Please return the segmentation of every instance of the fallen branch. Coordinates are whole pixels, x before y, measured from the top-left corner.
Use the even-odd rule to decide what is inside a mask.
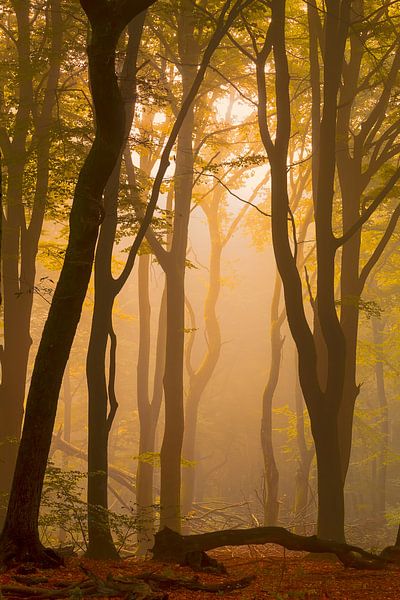
[[[207,551],[224,546],[233,546],[270,543],[277,544],[291,550],[319,553],[330,553],[335,554],[344,566],[362,569],[383,569],[388,563],[385,557],[370,553],[356,546],[327,540],[322,540],[315,536],[300,536],[280,527],[258,527],[260,528],[225,530],[202,534],[185,536],[166,528],[156,534],[154,546],[152,550],[154,560],[191,565],[199,556],[200,568],[202,567],[202,558]]]
[[[87,453],[61,438],[61,434],[53,434],[52,441],[53,451],[59,450],[68,455],[73,456],[87,462]],[[108,471],[109,477],[113,479],[132,492],[135,488],[135,479],[127,472],[113,465],[108,465]]]

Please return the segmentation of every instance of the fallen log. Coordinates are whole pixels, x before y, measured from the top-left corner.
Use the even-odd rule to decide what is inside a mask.
[[[262,527],[247,529],[224,530],[201,534],[191,535],[181,535],[167,527],[155,534],[155,540],[152,552],[154,560],[165,562],[172,562],[191,566],[195,565],[202,569],[204,559],[207,560],[206,552],[224,546],[277,544],[291,550],[318,553],[330,553],[335,554],[344,566],[362,569],[383,569],[388,563],[385,557],[368,552],[359,547],[329,540],[320,539],[316,536],[303,536],[295,534],[281,527]]]

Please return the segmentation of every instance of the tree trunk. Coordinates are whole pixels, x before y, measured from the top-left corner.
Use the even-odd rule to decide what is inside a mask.
[[[173,227],[174,231],[170,254],[170,260],[166,273],[167,299],[167,321],[166,354],[164,381],[165,411],[165,426],[160,458],[161,462],[160,515],[160,528],[166,526],[180,532],[181,522],[181,455],[184,427],[183,392],[183,373],[185,322],[184,316],[185,304],[185,292],[184,283],[186,260],[186,251],[193,182],[193,169],[194,161],[192,141],[194,126],[194,108],[192,103],[187,112],[178,136],[174,182],[175,188],[175,207]],[[193,7],[185,0],[180,7],[178,31],[178,42],[181,64],[183,100],[187,97],[192,87],[196,73],[196,65],[198,61],[196,46],[193,42],[194,28]]]
[[[204,308],[205,334],[207,341],[207,349],[197,370],[193,370],[190,365],[189,382],[189,390],[186,403],[185,426],[183,449],[184,458],[190,461],[196,461],[196,435],[198,415],[198,410],[201,398],[218,362],[221,346],[221,333],[216,311],[221,285],[221,256],[223,248],[229,238],[222,240],[219,211],[224,192],[217,188],[214,193],[210,204],[202,203],[203,210],[206,214],[210,237],[209,282]],[[183,474],[183,514],[187,514],[191,510],[195,494],[196,466],[185,467]],[[189,355],[187,362],[191,360]]]
[[[295,532],[301,534],[306,532],[304,522],[307,516],[307,511],[309,504],[309,481],[311,465],[315,452],[314,445],[308,447],[305,434],[304,411],[304,402],[298,375],[298,359],[297,350],[295,350],[295,393],[296,415],[296,424],[297,442],[299,453],[299,461],[296,473],[295,502],[294,509],[296,524]]]
[[[344,506],[343,485],[341,473],[341,465],[336,416],[335,412],[326,410],[324,414],[312,419],[312,430],[315,443],[317,462],[318,484],[318,537],[338,541],[344,541]]]
[[[108,444],[110,431],[117,407],[114,388],[116,341],[112,323],[112,311],[117,290],[112,273],[112,256],[117,225],[119,183],[123,148],[105,189],[104,196],[105,217],[101,227],[95,258],[95,297],[92,324],[87,357],[87,371],[89,418],[88,423],[88,541],[87,555],[92,558],[101,559],[114,559],[118,557],[110,529],[108,513]],[[132,126],[134,111],[136,88],[136,67],[140,41],[146,13],[142,13],[129,25],[129,35],[126,54],[121,77],[121,92],[125,107],[125,137],[123,146],[125,146]],[[110,363],[108,379],[106,373],[106,356],[108,339],[110,344]]]
[[[64,439],[67,444],[71,443],[72,417],[72,399],[71,388],[70,367],[70,363],[68,362],[64,373],[63,382],[63,403],[64,407],[63,422],[63,427],[62,431]],[[67,453],[63,453],[62,458],[62,467],[63,471],[67,471],[69,467],[69,458]],[[58,539],[60,547],[65,541],[66,537],[66,533],[64,529],[60,527],[58,534]]]
[[[152,413],[149,395],[149,370],[150,348],[150,325],[151,309],[149,293],[149,272],[151,261],[151,254],[143,254],[139,256],[138,267],[139,315],[139,346],[137,368],[137,398],[140,427],[139,448],[139,456],[136,477],[136,495],[139,554],[145,553],[150,546],[152,538],[154,522],[153,491],[153,474],[154,468],[149,457],[145,457],[147,453],[154,452],[154,432],[155,428],[152,419]]]
[[[167,290],[167,322],[166,355],[164,379],[165,411],[165,422],[164,433],[160,456],[161,462],[160,519],[160,529],[166,526],[180,532],[181,522],[180,516],[181,512],[180,488],[181,484],[181,453],[183,438],[184,423],[183,406],[183,366],[184,322],[184,267],[179,270],[174,265],[174,269],[170,268],[166,272]]]
[[[53,562],[54,558],[40,544],[38,532],[38,517],[41,493],[57,407],[57,403],[63,375],[79,320],[91,273],[99,226],[102,219],[102,194],[122,148],[125,130],[124,108],[115,73],[115,51],[120,34],[129,21],[150,3],[145,1],[129,7],[100,2],[94,5],[87,0],[80,0],[91,23],[92,35],[88,49],[90,81],[96,114],[96,134],[94,142],[81,170],[76,187],[70,217],[70,235],[63,265],[43,332],[35,362],[27,402],[25,419],[4,528],[0,540],[0,553],[3,563],[13,559],[46,562]]]
[[[264,525],[276,525],[278,521],[279,511],[278,493],[279,491],[279,473],[274,456],[272,419],[273,411],[273,400],[278,381],[284,340],[281,336],[280,330],[285,314],[279,316],[279,308],[282,286],[279,274],[276,271],[273,296],[271,305],[270,334],[270,346],[271,360],[268,381],[264,391],[263,398],[261,428],[261,442],[264,464],[264,478],[266,486],[266,497],[264,500]]]
[[[377,397],[381,413],[380,416],[380,433],[381,435],[379,452],[377,458],[375,487],[376,491],[376,504],[374,508],[374,514],[380,526],[386,524],[386,487],[387,465],[389,438],[389,423],[388,404],[385,387],[384,366],[384,354],[383,349],[384,337],[383,335],[385,323],[377,318],[373,318],[372,322],[373,338],[375,346],[376,357],[375,364],[375,373]]]
[[[11,486],[23,417],[28,359],[31,345],[30,324],[36,273],[35,264],[39,239],[43,223],[48,186],[52,115],[56,99],[55,93],[60,72],[62,40],[65,25],[62,20],[59,0],[52,0],[49,4],[48,18],[51,25],[51,43],[47,79],[40,111],[36,109],[37,114],[33,130],[33,141],[36,152],[36,185],[30,224],[26,227],[23,203],[23,174],[27,157],[25,150],[33,101],[31,93],[33,82],[32,76],[29,19],[29,7],[22,4],[15,7],[18,26],[18,56],[19,106],[16,114],[14,134],[6,152],[8,172],[7,212],[2,238],[2,262],[4,293],[4,345],[1,356],[0,415],[0,493],[6,501]],[[0,529],[6,513],[0,509]]]

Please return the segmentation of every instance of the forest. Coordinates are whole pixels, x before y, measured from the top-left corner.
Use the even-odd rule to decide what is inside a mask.
[[[149,600],[222,597],[314,600],[400,597],[400,396],[398,391],[400,343],[400,0],[0,0],[0,598],[120,598]]]

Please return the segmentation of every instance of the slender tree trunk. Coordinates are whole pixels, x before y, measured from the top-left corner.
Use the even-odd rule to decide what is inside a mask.
[[[167,321],[166,354],[164,381],[165,409],[165,426],[160,458],[161,462],[160,517],[160,529],[166,526],[179,532],[181,525],[181,501],[180,497],[181,475],[181,453],[184,427],[183,404],[183,346],[184,324],[184,268],[179,270],[174,265],[173,269],[169,268],[166,274],[167,288]]]
[[[192,104],[188,110],[179,133],[177,145],[175,179],[175,208],[173,228],[174,233],[170,253],[170,260],[166,273],[167,299],[167,321],[166,354],[164,381],[165,411],[165,426],[161,454],[160,528],[167,526],[179,532],[181,525],[181,456],[184,427],[183,394],[184,331],[185,291],[184,284],[186,260],[186,252],[193,182],[193,166],[194,162],[192,141],[194,126],[194,109]],[[188,1],[184,0],[180,8],[178,30],[181,65],[183,96],[184,100],[188,95],[194,80],[198,58],[193,40],[194,28],[193,8]]]
[[[302,534],[306,533],[304,525],[304,521],[307,515],[307,511],[309,504],[309,481],[311,465],[315,452],[314,445],[308,447],[305,434],[304,411],[304,401],[298,375],[298,359],[297,350],[295,350],[295,397],[297,442],[299,453],[299,460],[296,475],[295,500],[294,510],[296,521],[296,533]]]
[[[364,212],[363,201],[363,193],[378,174],[380,169],[398,153],[391,132],[393,125],[393,118],[385,115],[400,65],[400,48],[396,39],[396,49],[391,54],[391,64],[386,66],[382,87],[371,104],[369,113],[363,117],[362,126],[355,125],[355,117],[361,80],[363,76],[363,59],[367,51],[365,42],[356,30],[358,24],[364,17],[366,8],[364,0],[352,0],[350,18],[354,25],[349,30],[349,58],[342,74],[343,82],[340,89],[339,103],[337,119],[337,163],[342,199],[343,231],[347,232],[356,226]],[[387,245],[399,217],[399,206],[393,211],[383,235],[363,265],[361,260],[362,226],[358,227],[344,244],[342,249],[340,282],[341,288],[341,313],[340,320],[346,343],[346,358],[344,388],[339,414],[339,430],[342,461],[343,480],[345,480],[350,460],[354,409],[359,390],[356,378],[358,329],[359,323],[360,300],[367,278]],[[372,151],[376,142],[377,148],[386,135],[388,141],[385,149],[381,148],[379,152]],[[382,199],[390,192],[392,184],[387,189],[383,194]]]
[[[192,385],[188,397],[185,409],[185,423],[184,434],[183,455],[184,459],[189,461],[193,464],[184,467],[182,478],[183,485],[182,494],[182,511],[185,516],[192,510],[193,502],[195,498],[196,490],[196,442],[197,434],[198,412],[202,392]]]
[[[70,363],[68,362],[64,373],[63,382],[63,403],[64,407],[63,424],[63,430],[62,428],[63,437],[66,443],[71,443],[72,417],[72,397],[71,390],[70,367]],[[69,467],[69,458],[67,453],[63,453],[62,458],[62,467],[63,471],[67,471]],[[58,535],[58,539],[60,547],[65,542],[66,536],[66,531],[60,527]]]
[[[141,424],[139,448],[141,453],[154,453],[156,449],[156,432],[163,396],[163,376],[165,368],[166,332],[166,289],[164,289],[160,309],[158,327],[152,398],[149,412],[142,416],[143,430]],[[145,553],[153,544],[155,525],[154,494],[153,490],[154,482],[154,467],[152,463],[144,463],[139,474],[139,464],[136,481],[139,528],[139,553]],[[145,518],[139,518],[144,512]]]
[[[278,272],[276,272],[271,308],[270,330],[270,349],[271,361],[268,380],[264,391],[263,398],[261,428],[261,442],[264,465],[264,477],[266,488],[266,497],[264,500],[264,525],[274,525],[278,524],[279,508],[278,494],[279,488],[279,472],[275,460],[272,436],[272,431],[273,399],[278,382],[284,339],[281,335],[281,327],[285,314],[279,316],[279,307],[281,296],[282,283]]]
[[[149,272],[151,261],[151,254],[143,254],[139,256],[138,267],[139,315],[139,346],[137,368],[137,396],[140,427],[139,450],[139,455],[136,478],[136,493],[138,532],[139,553],[143,554],[150,546],[154,520],[153,495],[153,466],[146,453],[154,452],[154,435],[149,394],[149,369],[150,347],[150,327],[151,309],[149,293]]]
[[[373,317],[372,322],[373,338],[376,350],[375,373],[377,395],[380,411],[380,430],[381,436],[379,452],[377,459],[376,470],[376,479],[375,483],[376,495],[375,515],[380,525],[385,524],[386,520],[385,516],[386,510],[386,488],[387,462],[389,438],[389,423],[388,404],[385,387],[384,366],[384,356],[383,349],[384,337],[383,335],[385,323],[379,319]]]
[[[202,207],[206,215],[207,219],[210,237],[209,284],[204,308],[205,333],[207,341],[207,348],[200,366],[194,371],[190,366],[189,381],[189,389],[186,403],[185,426],[183,449],[184,458],[190,461],[196,461],[196,442],[198,411],[202,396],[218,362],[221,346],[221,333],[216,310],[221,284],[221,256],[224,246],[230,237],[224,240],[221,234],[221,226],[219,212],[222,199],[224,195],[223,190],[217,189],[214,194],[210,204],[203,203]],[[195,495],[196,465],[184,468],[183,475],[183,514],[187,514],[191,509]]]

